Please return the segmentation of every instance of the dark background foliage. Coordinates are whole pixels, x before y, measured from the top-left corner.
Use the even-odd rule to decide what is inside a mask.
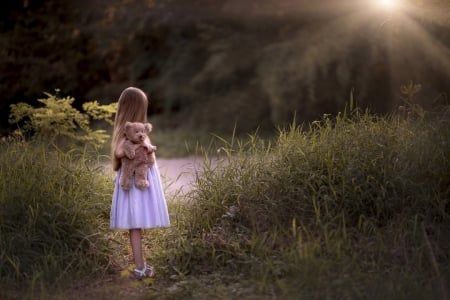
[[[208,0],[112,0],[70,1],[46,0],[5,0],[0,15],[0,87],[1,135],[11,130],[8,123],[9,105],[18,102],[33,103],[44,94],[59,89],[61,94],[76,97],[75,107],[90,99],[104,104],[116,101],[122,89],[130,85],[142,87],[151,97],[150,117],[158,117],[159,125],[169,128],[184,127],[228,132],[237,124],[238,131],[252,131],[259,127],[266,130],[290,121],[295,114],[300,121],[314,119],[324,113],[335,113],[342,110],[352,91],[361,107],[367,107],[376,112],[387,112],[401,104],[399,87],[411,81],[422,84],[421,105],[434,105],[435,101],[446,101],[450,90],[450,22],[448,18],[449,1],[407,1],[409,7],[397,13],[384,11],[369,0],[323,1],[314,4],[310,1],[274,0],[243,1],[231,0],[218,1]]]

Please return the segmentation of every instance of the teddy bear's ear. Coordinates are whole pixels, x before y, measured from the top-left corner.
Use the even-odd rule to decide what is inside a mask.
[[[152,130],[152,124],[148,123],[145,123],[144,126],[145,126],[145,130],[148,132],[151,132]]]
[[[127,130],[128,130],[128,128],[133,124],[131,122],[127,121],[125,124],[124,129]]]

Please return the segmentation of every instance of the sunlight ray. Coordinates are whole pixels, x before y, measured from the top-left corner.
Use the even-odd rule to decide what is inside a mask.
[[[410,18],[405,18],[407,30],[405,31],[411,39],[415,41],[418,48],[416,49],[423,53],[423,57],[428,61],[433,64],[438,64],[442,66],[447,72],[450,77],[450,51],[448,47],[444,45],[438,40],[434,37],[427,33],[420,25]]]

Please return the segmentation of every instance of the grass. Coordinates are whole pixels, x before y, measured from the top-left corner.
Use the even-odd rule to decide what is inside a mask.
[[[178,195],[169,200],[172,228],[146,231],[145,240],[146,258],[157,266],[158,276],[152,283],[136,285],[132,299],[275,299],[447,299],[450,284],[449,243],[450,223],[450,130],[448,115],[416,118],[383,117],[355,111],[332,117],[328,116],[308,125],[292,124],[289,128],[280,129],[277,139],[261,139],[256,134],[245,138],[216,138],[215,144],[201,145],[196,149],[206,149],[203,173],[197,178],[194,189],[185,196]],[[112,188],[109,175],[96,168],[89,160],[96,157],[77,151],[62,153],[44,148],[19,145],[2,145],[1,162],[0,275],[3,283],[17,287],[26,282],[30,294],[60,297],[64,295],[64,285],[50,293],[53,281],[84,282],[104,277],[116,264],[125,267],[130,262],[126,235],[107,230],[109,207]],[[91,295],[115,299],[130,288],[130,284],[121,285],[122,280],[116,267],[112,284],[93,288]],[[220,148],[219,166],[208,163],[214,148]],[[86,291],[71,294],[75,299]]]
[[[372,299],[446,299],[450,276],[448,258],[450,247],[447,237],[449,233],[450,193],[450,129],[447,119],[403,119],[395,117],[379,117],[365,113],[355,112],[351,116],[341,115],[334,118],[327,117],[308,126],[293,125],[280,133],[276,143],[268,143],[253,136],[246,141],[232,141],[224,148],[226,164],[216,169],[206,166],[202,176],[197,179],[196,188],[187,196],[188,203],[179,207],[175,230],[166,236],[164,257],[175,274],[183,278],[218,272],[236,276],[235,285],[243,277],[251,280],[253,286],[262,298],[274,297],[302,299],[345,298]]]
[[[199,155],[216,155],[218,150],[229,140],[234,139],[245,140],[249,135],[240,133],[238,137],[235,132],[220,135],[210,132],[189,130],[180,128],[176,129],[162,130],[157,128],[149,134],[152,141],[158,148],[158,156],[162,158],[174,158]],[[274,134],[269,132],[264,132],[264,137],[269,140]]]
[[[95,161],[96,156],[77,150],[66,152],[39,144],[32,144],[17,142],[1,143],[0,166],[0,281],[2,286],[14,291],[15,289],[46,290],[62,285],[68,280],[74,280],[88,274],[102,274],[108,271],[112,263],[112,249],[108,231],[111,181],[102,175]]]

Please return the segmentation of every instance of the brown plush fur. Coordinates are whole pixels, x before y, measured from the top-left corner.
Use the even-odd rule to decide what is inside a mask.
[[[121,169],[120,186],[125,190],[129,190],[131,187],[133,174],[135,181],[136,188],[144,189],[149,187],[149,182],[147,179],[147,171],[150,166],[154,164],[155,160],[155,156],[156,146],[150,145],[147,133],[151,132],[153,126],[149,123],[131,122],[126,122],[125,127],[125,133],[126,139],[122,145],[125,156],[121,160]]]

